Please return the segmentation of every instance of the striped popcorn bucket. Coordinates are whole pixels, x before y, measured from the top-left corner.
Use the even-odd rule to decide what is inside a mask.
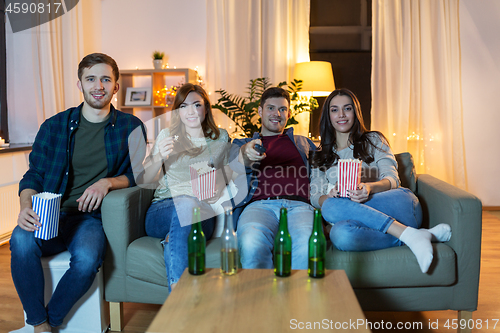
[[[338,162],[338,192],[340,197],[349,197],[347,190],[356,190],[360,182],[361,171],[361,167],[362,161],[355,159],[340,159]]]
[[[32,196],[32,208],[40,218],[40,222],[42,225],[38,230],[34,232],[34,237],[46,240],[52,239],[58,235],[58,231],[60,211],[61,194],[57,194],[44,192]]]
[[[215,195],[216,183],[216,169],[212,167],[210,171],[199,174],[198,169],[190,165],[191,184],[193,193],[200,201],[211,198]]]

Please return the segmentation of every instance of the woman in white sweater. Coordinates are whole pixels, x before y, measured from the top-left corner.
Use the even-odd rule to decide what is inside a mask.
[[[312,161],[311,202],[314,207],[322,208],[323,218],[331,225],[330,238],[335,247],[344,251],[371,251],[406,244],[416,256],[422,272],[426,274],[433,259],[433,249],[430,241],[448,241],[452,235],[450,225],[441,224],[431,229],[419,229],[422,221],[422,211],[417,197],[408,189],[400,187],[395,158],[384,135],[377,131],[369,131],[365,128],[358,98],[348,89],[337,89],[330,94],[323,105],[320,126],[321,144]],[[338,163],[339,159],[360,159],[362,163],[360,184],[356,190],[348,191],[348,198],[339,197],[337,181]]]
[[[203,232],[208,241],[214,232],[215,214],[210,204],[215,202],[225,185],[223,172],[217,172],[217,182],[216,197],[200,201],[193,192],[191,184],[190,166],[196,163],[196,167],[206,171],[197,171],[203,173],[213,167],[220,171],[227,165],[230,140],[227,131],[216,126],[213,117],[208,95],[202,87],[188,83],[178,89],[174,100],[170,126],[159,133],[152,150],[151,155],[144,165],[145,175],[145,183],[150,183],[154,180],[160,182],[155,192],[153,201],[146,215],[145,227],[147,235],[164,239],[164,257],[168,279],[169,291],[175,285],[188,264],[187,239],[191,228],[193,207],[200,207]]]

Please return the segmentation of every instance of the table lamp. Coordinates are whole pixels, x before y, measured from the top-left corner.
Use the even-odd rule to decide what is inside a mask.
[[[303,81],[301,93],[310,93],[307,95],[314,97],[328,96],[335,88],[334,78],[331,65],[329,62],[321,61],[312,61],[308,62],[304,62],[295,64],[294,78]]]
[[[299,94],[303,96],[312,97],[321,97],[328,96],[335,88],[334,78],[331,65],[329,62],[321,61],[312,61],[308,62],[304,62],[295,64],[294,78],[298,80],[302,80],[302,88]],[[311,114],[303,113],[296,116],[296,119],[299,123],[296,129],[298,134],[308,136],[314,139],[318,135],[319,129],[315,120],[312,128],[310,125],[312,121],[311,117],[314,117],[311,111]]]

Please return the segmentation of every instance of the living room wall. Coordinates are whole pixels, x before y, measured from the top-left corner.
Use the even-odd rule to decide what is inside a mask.
[[[468,186],[468,191],[479,197],[482,201],[484,206],[493,206],[500,207],[500,175],[499,171],[500,161],[499,149],[500,139],[497,133],[500,122],[500,108],[497,94],[500,90],[500,37],[497,33],[500,29],[500,2],[496,0],[483,0],[479,6],[476,0],[460,0],[460,21],[463,111],[464,137]]]
[[[101,16],[102,23],[101,28],[102,51],[114,57],[121,69],[153,68],[151,55],[154,50],[164,51],[168,59],[169,65],[179,68],[198,68],[200,75],[204,78],[206,58],[206,0],[177,1],[169,0],[163,1],[107,0],[101,2],[102,11]]]

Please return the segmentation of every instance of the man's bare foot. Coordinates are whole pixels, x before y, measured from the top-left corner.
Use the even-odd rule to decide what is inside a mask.
[[[34,333],[41,333],[48,332],[52,332],[52,328],[51,327],[48,323],[49,322],[45,322],[39,325],[35,326],[34,327]]]

